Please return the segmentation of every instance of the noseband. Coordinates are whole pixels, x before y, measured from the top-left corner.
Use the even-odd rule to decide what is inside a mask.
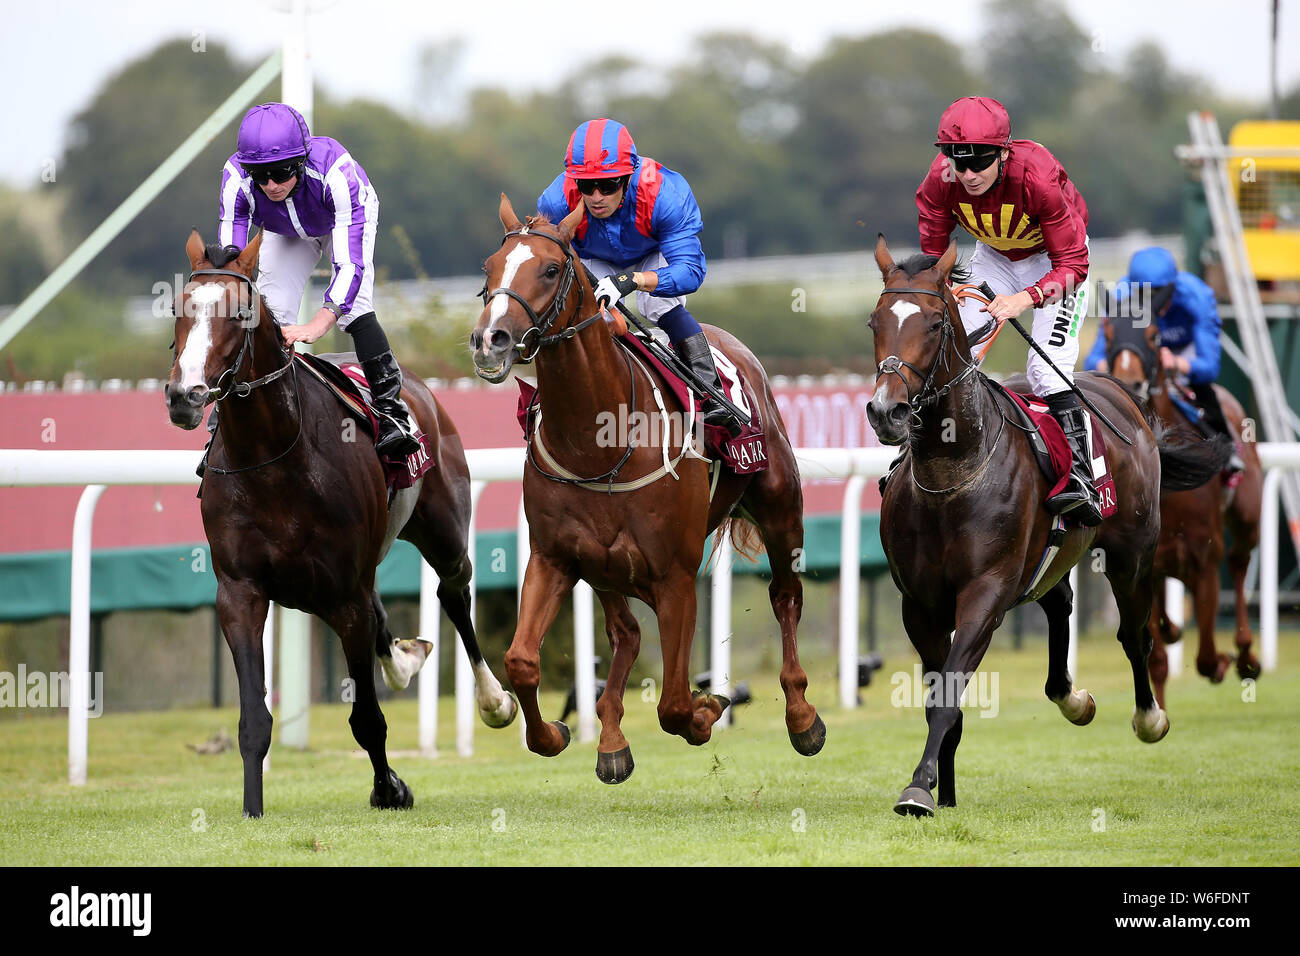
[[[528,315],[531,325],[514,347],[519,353],[518,364],[529,364],[543,347],[570,339],[602,317],[599,311],[590,318],[551,335],[546,334],[566,308],[568,296],[576,276],[575,256],[567,243],[554,234],[525,226],[503,236],[502,245],[512,237],[540,236],[558,244],[565,257],[565,266],[556,293],[548,307],[539,315],[523,296],[508,287],[500,287],[488,292],[486,279],[480,294],[485,307],[497,294],[503,294],[519,303]],[[577,311],[581,310],[584,297],[582,286],[578,285]],[[535,336],[531,353],[527,351],[529,334]]]
[[[911,287],[905,288],[886,288],[881,294],[917,294],[938,297],[943,303],[944,312],[939,347],[934,360],[927,372],[922,372],[919,368],[895,355],[888,356],[878,364],[877,379],[886,374],[896,374],[901,378],[908,393],[908,404],[915,413],[935,403],[978,368],[975,363],[966,363],[966,370],[955,379],[937,389],[932,388],[934,377],[941,361],[943,361],[945,370],[949,367],[946,360],[948,342],[955,337],[947,297],[940,291]],[[921,388],[914,397],[901,368],[905,368],[924,381]]]
[[[256,315],[255,309],[261,300],[260,293],[252,279],[242,273],[225,269],[214,268],[194,270],[190,275],[189,280],[199,275],[219,275],[237,278],[247,285],[254,307],[243,307],[233,317],[240,322],[245,331],[244,339],[234,365],[224,371],[208,394],[205,404],[223,401],[231,395],[246,397],[253,389],[269,383],[281,377],[293,367],[292,357],[279,369],[258,379],[245,382],[234,382],[247,354],[251,368],[253,357],[253,334],[256,324],[251,324]],[[228,376],[231,382],[225,385]]]

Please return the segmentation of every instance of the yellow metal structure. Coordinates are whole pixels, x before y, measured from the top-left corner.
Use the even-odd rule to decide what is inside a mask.
[[[1300,122],[1274,121],[1243,121],[1234,126],[1229,137],[1229,146],[1235,150],[1264,149],[1296,149],[1295,156],[1262,155],[1257,157],[1238,155],[1229,161],[1231,170],[1235,165],[1237,175],[1231,177],[1241,218],[1245,243],[1256,280],[1300,281]]]

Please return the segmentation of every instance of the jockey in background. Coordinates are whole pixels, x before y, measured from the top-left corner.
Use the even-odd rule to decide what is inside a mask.
[[[406,456],[418,450],[408,410],[400,395],[403,376],[373,309],[373,254],[380,202],[364,171],[341,144],[329,137],[311,136],[303,116],[286,104],[270,103],[250,108],[238,130],[237,150],[224,165],[219,198],[218,242],[207,257],[218,267],[239,253],[246,243],[251,222],[264,230],[258,264],[260,290],[287,343],[316,341],[336,324],[352,336],[357,356],[371,389],[373,407],[381,429],[375,447],[380,456]],[[297,325],[300,304],[310,275],[322,255],[329,255],[334,271],[320,307],[308,323]],[[208,430],[215,432],[217,413],[214,407]]]
[[[986,282],[996,295],[986,307],[971,299],[962,300],[961,319],[971,346],[994,330],[995,323],[1033,307],[1032,337],[1066,377],[1072,375],[1079,351],[1078,330],[1087,310],[1088,249],[1086,204],[1057,159],[1044,146],[1030,140],[1011,140],[1009,116],[1001,103],[989,97],[965,97],[952,104],[941,117],[936,145],[940,150],[916,194],[922,253],[938,257],[947,250],[954,227],[960,225],[978,241],[968,267],[974,283]],[[1045,503],[1050,510],[1091,526],[1101,522],[1100,501],[1094,487],[1086,434],[1086,412],[1067,380],[1052,370],[1032,349],[1028,355],[1027,374],[1032,392],[1043,398],[1061,425],[1073,452],[1072,474],[1064,489]]]
[[[1221,368],[1220,321],[1215,294],[1206,283],[1192,274],[1178,270],[1173,254],[1161,247],[1150,247],[1137,251],[1131,258],[1127,274],[1116,285],[1113,295],[1115,303],[1128,299],[1136,287],[1146,287],[1150,291],[1144,296],[1158,324],[1161,344],[1159,358],[1162,366],[1172,379],[1190,388],[1203,412],[1203,424],[1212,431],[1232,437],[1213,386]],[[1108,372],[1105,335],[1100,332],[1096,342],[1085,361],[1085,369]],[[1225,470],[1233,474],[1244,470],[1244,463],[1235,450]]]
[[[616,121],[602,118],[583,122],[573,133],[564,157],[565,168],[538,198],[538,212],[557,223],[583,203],[588,213],[575,232],[573,244],[581,259],[599,281],[594,293],[607,306],[636,291],[638,311],[664,331],[682,358],[701,379],[721,388],[711,350],[701,327],[685,306],[685,297],[699,288],[706,275],[706,262],[699,238],[703,217],[688,182],[680,175],[650,158],[640,157],[628,129]],[[736,430],[740,425],[716,400],[705,396],[704,422]]]

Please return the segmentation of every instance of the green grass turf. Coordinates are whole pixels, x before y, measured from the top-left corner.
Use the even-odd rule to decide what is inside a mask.
[[[107,715],[90,723],[89,783],[76,789],[66,783],[66,720],[46,715],[0,722],[0,865],[361,865],[802,864],[1293,865],[1300,862],[1300,709],[1300,636],[1283,638],[1280,669],[1261,678],[1249,703],[1235,678],[1215,687],[1189,671],[1169,686],[1171,734],[1155,746],[1140,743],[1129,728],[1133,695],[1126,661],[1115,641],[1098,637],[1082,643],[1079,685],[1094,692],[1099,710],[1090,727],[1073,727],[1042,694],[1046,655],[1039,649],[990,651],[984,670],[998,674],[999,714],[990,720],[969,709],[957,765],[958,806],[926,821],[899,817],[891,810],[920,755],[926,727],[921,709],[892,707],[890,673],[911,671],[914,657],[890,659],[853,713],[838,709],[833,673],[813,673],[810,695],[829,727],[827,747],[817,758],[801,758],[788,745],[776,678],[751,679],[756,701],[739,712],[739,723],[698,749],[662,733],[639,688],[629,690],[624,726],[636,759],[635,774],[619,787],[601,785],[594,776],[595,744],[577,741],[553,760],[527,754],[517,725],[498,732],[477,724],[475,757],[455,756],[452,701],[442,701],[439,759],[415,757],[416,717],[412,702],[387,707],[391,764],[415,791],[416,805],[407,813],[369,809],[370,766],[351,739],[345,705],[313,707],[309,752],[273,748],[263,820],[241,820],[241,765],[237,752],[202,757],[185,748],[223,727],[234,736],[238,714],[228,709]],[[544,694],[543,714],[557,716],[560,697]]]

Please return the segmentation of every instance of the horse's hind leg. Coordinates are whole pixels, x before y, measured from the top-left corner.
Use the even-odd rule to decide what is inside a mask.
[[[442,610],[453,623],[471,663],[474,675],[477,707],[484,724],[494,728],[506,727],[517,717],[518,706],[513,696],[505,691],[484,659],[478,644],[472,618],[469,585],[473,567],[466,551],[466,536],[457,526],[451,515],[428,514],[422,500],[417,506],[417,513],[403,530],[401,537],[415,545],[440,578],[437,593]]]
[[[1238,653],[1237,660],[1237,670],[1239,678],[1255,680],[1259,678],[1261,671],[1260,662],[1252,651],[1253,635],[1250,627],[1249,614],[1245,590],[1245,580],[1253,544],[1243,548],[1237,541],[1238,532],[1235,528],[1233,547],[1229,555],[1229,566],[1234,586],[1236,615],[1235,644]]]
[[[632,774],[634,767],[630,746],[621,730],[621,720],[624,713],[623,699],[630,670],[639,653],[641,637],[639,625],[629,608],[626,596],[602,590],[599,594],[605,617],[607,635],[612,649],[612,658],[606,688],[597,703],[597,712],[602,724],[602,732],[598,746],[597,775],[602,782],[612,784],[624,782]]]
[[[261,817],[263,813],[262,765],[271,743],[272,717],[264,702],[266,694],[262,635],[269,604],[267,597],[250,586],[219,580],[216,601],[216,608],[226,640],[231,651],[239,685],[240,715],[238,730],[239,747],[243,764],[243,813],[245,817]]]
[[[378,621],[372,599],[367,595],[337,609],[327,617],[327,622],[340,635],[355,696],[349,721],[356,741],[370,756],[374,773],[374,786],[370,798],[370,806],[385,809],[406,809],[414,804],[412,791],[389,767],[386,755],[386,722],[378,704],[373,677],[374,648],[378,630]]]
[[[813,705],[806,699],[807,677],[799,662],[797,629],[802,614],[803,596],[801,577],[795,568],[799,566],[803,545],[802,503],[798,481],[783,477],[776,466],[758,476],[744,498],[744,507],[756,520],[772,570],[769,596],[772,609],[780,627],[782,644],[782,667],[780,679],[786,702],[786,720],[788,735],[795,750],[802,755],[812,756],[820,752],[826,740],[826,727]]]
[[[1074,690],[1068,667],[1069,617],[1072,612],[1074,596],[1068,577],[1064,577],[1037,601],[1048,618],[1048,647],[1049,653],[1048,674],[1044,689],[1047,696],[1071,723],[1082,726],[1090,723],[1095,713],[1095,702],[1091,694],[1083,689]]]
[[[1135,709],[1132,726],[1140,740],[1153,743],[1163,739],[1169,729],[1169,722],[1166,714],[1154,697],[1147,670],[1147,659],[1151,649],[1151,638],[1146,626],[1152,609],[1154,586],[1154,576],[1148,566],[1135,571],[1129,568],[1115,567],[1116,554],[1107,552],[1110,565],[1106,571],[1119,610],[1120,624],[1117,636],[1131,665],[1135,691]]]
[[[1221,683],[1232,662],[1232,657],[1217,650],[1214,631],[1218,611],[1219,593],[1218,567],[1220,558],[1211,550],[1199,570],[1195,583],[1194,603],[1198,626],[1199,640],[1197,659],[1197,671],[1213,683]]]

